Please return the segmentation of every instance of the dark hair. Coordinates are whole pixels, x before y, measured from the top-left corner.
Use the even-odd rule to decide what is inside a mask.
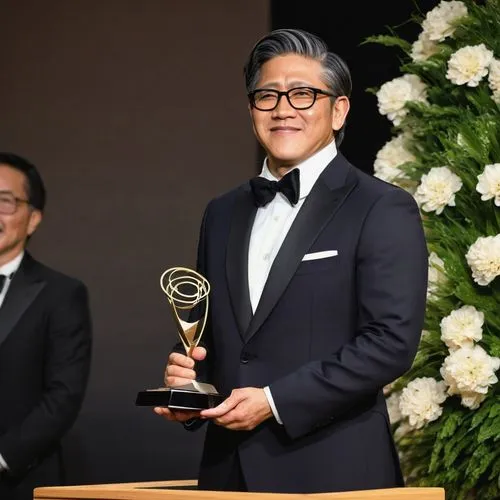
[[[330,52],[325,42],[317,36],[302,30],[294,29],[279,29],[273,31],[259,40],[252,50],[244,68],[244,73],[247,93],[254,90],[260,76],[260,70],[263,64],[275,57],[288,54],[296,54],[319,61],[323,67],[322,79],[325,84],[336,97],[343,96],[350,97],[352,86],[351,76],[348,66],[337,54]],[[337,146],[341,144],[344,134],[345,122],[341,129],[335,132],[335,138]]]
[[[0,152],[0,165],[6,165],[24,174],[26,180],[25,185],[27,195],[29,203],[34,208],[43,212],[46,200],[46,192],[44,184],[40,174],[35,166],[27,160],[17,155],[10,153]]]

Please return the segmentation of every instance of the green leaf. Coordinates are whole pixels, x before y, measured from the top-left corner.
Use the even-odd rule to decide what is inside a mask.
[[[405,40],[396,36],[382,35],[377,35],[375,36],[371,36],[366,38],[362,44],[367,43],[374,43],[383,45],[389,47],[400,47],[403,51],[408,52],[411,48],[411,44]]]

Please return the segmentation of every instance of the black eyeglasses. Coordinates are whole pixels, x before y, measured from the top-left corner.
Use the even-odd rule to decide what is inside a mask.
[[[11,193],[7,193],[3,192],[5,193],[0,193],[0,214],[10,215],[14,214],[17,210],[19,204],[24,203],[29,204],[29,200],[27,200],[16,197]]]
[[[273,89],[257,89],[249,93],[248,96],[251,106],[261,111],[272,111],[277,107],[282,97],[285,95],[291,107],[297,110],[305,110],[311,108],[316,101],[318,95],[323,95],[331,97],[335,97],[335,95],[324,90],[310,87],[297,87],[284,91],[280,91]]]

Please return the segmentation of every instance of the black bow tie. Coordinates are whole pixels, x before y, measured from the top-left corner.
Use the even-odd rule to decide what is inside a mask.
[[[262,177],[256,177],[250,180],[250,184],[254,198],[255,205],[258,207],[263,207],[273,200],[277,192],[281,192],[289,201],[293,205],[298,203],[300,191],[300,176],[299,169],[296,168],[283,177],[280,181],[271,181]]]

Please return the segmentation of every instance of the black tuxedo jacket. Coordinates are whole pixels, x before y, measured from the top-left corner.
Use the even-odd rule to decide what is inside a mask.
[[[207,362],[198,368],[202,378],[214,384],[226,396],[233,388],[269,386],[283,425],[278,424],[273,417],[250,432],[229,431],[209,422],[200,471],[200,488],[223,490],[237,454],[249,490],[277,492],[322,492],[390,487],[403,484],[390,429],[382,387],[402,374],[411,366],[418,344],[424,317],[427,280],[427,250],[418,209],[412,197],[404,191],[358,171],[339,153],[318,179],[297,216],[273,264],[256,311],[252,314],[248,288],[248,244],[256,211],[248,183],[212,201],[205,212],[199,243],[198,267],[211,283],[209,322],[204,339],[208,349]],[[305,254],[336,249],[336,257],[302,261]]]
[[[82,283],[46,267],[36,261],[27,252],[11,283],[3,304],[0,308],[0,453],[8,464],[10,471],[0,474],[0,499],[5,500],[32,500],[32,489],[37,486],[59,484],[63,481],[60,448],[60,440],[75,420],[83,399],[88,377],[91,353],[91,324],[87,291]]]

